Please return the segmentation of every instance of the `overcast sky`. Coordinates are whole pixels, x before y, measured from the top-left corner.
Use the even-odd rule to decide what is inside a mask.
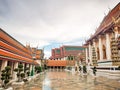
[[[46,56],[47,57],[49,57],[51,53],[51,48],[59,47],[63,45],[80,45],[84,44],[85,39],[88,39],[91,34],[95,32],[96,28],[98,27],[101,22],[103,18],[109,11],[111,9],[119,3],[119,0],[0,0],[0,27],[8,33],[17,40],[26,46],[26,42],[32,44],[30,45],[35,47],[44,48]]]

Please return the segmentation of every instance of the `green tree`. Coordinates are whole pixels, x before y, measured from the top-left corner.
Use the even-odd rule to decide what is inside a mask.
[[[12,67],[8,66],[7,67],[6,66],[4,70],[2,70],[1,79],[3,83],[3,87],[6,88],[7,88],[9,82],[11,78],[10,75],[12,74],[10,72],[11,68]]]
[[[21,73],[23,72],[23,66],[24,65],[20,64],[19,63],[18,68],[14,69],[15,72],[17,72],[18,82],[21,82],[24,77],[25,77],[25,73]]]
[[[28,76],[30,76],[30,71],[29,67],[26,67],[24,70],[25,74]]]
[[[35,66],[35,72],[38,73],[42,72],[42,67],[40,66]]]

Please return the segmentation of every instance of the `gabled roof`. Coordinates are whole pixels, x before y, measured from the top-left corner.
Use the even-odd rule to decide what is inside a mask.
[[[0,38],[5,40],[9,42],[13,42],[11,43],[13,44],[23,50],[25,51],[23,52],[29,53],[30,55],[30,53],[26,47],[18,41],[11,36],[6,32],[0,28]]]
[[[23,47],[26,48],[25,46],[14,38],[2,29],[0,27],[0,32],[2,32],[8,36],[8,37],[12,39],[18,43]]]
[[[17,62],[17,60],[23,62],[30,63],[39,64],[37,62],[33,62],[33,60],[25,57],[20,56],[16,54],[14,54],[10,52],[0,49],[0,56],[2,56],[6,58],[8,58],[6,57],[16,59]],[[12,60],[13,59],[11,59],[11,60]]]
[[[115,20],[119,18],[120,18],[120,2],[110,11],[109,11],[108,15],[106,15],[103,19],[101,23],[97,29],[93,36],[90,37],[87,41],[87,42],[91,40],[97,36],[98,35],[105,32],[105,31],[110,30],[112,29],[110,29],[114,24],[113,19],[115,19]]]

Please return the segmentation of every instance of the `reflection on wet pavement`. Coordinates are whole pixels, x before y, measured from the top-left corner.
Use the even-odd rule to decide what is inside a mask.
[[[115,80],[111,80],[104,77],[96,77],[96,78],[90,75],[85,76],[77,74],[73,74],[69,72],[46,72],[46,74],[44,74],[39,77],[38,78],[37,80],[26,85],[25,86],[24,90],[120,90],[120,82],[118,82]]]

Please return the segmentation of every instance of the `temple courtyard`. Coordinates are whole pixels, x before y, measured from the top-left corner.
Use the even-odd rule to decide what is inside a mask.
[[[105,0],[105,2],[101,0],[95,0],[91,1],[87,0],[36,0],[35,2],[32,0],[14,0],[11,2],[8,0],[0,0],[0,21],[1,19],[0,28],[0,90],[120,90],[120,0]]]
[[[62,70],[64,71],[47,71],[43,73],[38,77],[34,80],[30,82],[25,84],[23,88],[17,88],[14,90],[120,90],[120,77],[116,78],[115,78],[111,76],[112,78],[105,76],[102,74],[104,72],[99,73],[98,72],[96,76],[93,76],[91,71],[89,74],[85,75],[82,74],[82,73],[66,71]]]

